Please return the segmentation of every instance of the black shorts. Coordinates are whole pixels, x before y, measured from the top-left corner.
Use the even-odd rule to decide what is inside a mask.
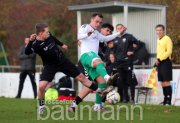
[[[161,61],[157,68],[158,74],[158,81],[164,82],[165,81],[171,81],[172,79],[172,64],[169,58],[168,59]]]
[[[42,71],[42,74],[40,76],[40,81],[43,81],[41,80],[50,82],[52,81],[54,77],[57,72],[62,72],[68,76],[70,76],[74,78],[78,76],[80,73],[76,66],[71,62],[67,59],[66,59],[62,62],[64,63],[53,65],[45,65]]]
[[[86,70],[84,68],[81,62],[79,60],[78,65],[78,70],[85,75],[87,79],[92,80],[92,79],[88,74]]]

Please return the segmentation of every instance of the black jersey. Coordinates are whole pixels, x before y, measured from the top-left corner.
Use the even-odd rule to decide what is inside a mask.
[[[61,64],[65,58],[64,54],[59,47],[63,45],[63,43],[62,43],[55,38],[54,36],[50,35],[45,41],[37,40],[36,40],[32,42],[28,42],[30,43],[26,46],[25,51],[25,53],[28,55],[34,52],[38,54],[42,59],[43,63],[43,65],[50,65]]]
[[[135,48],[133,48],[133,43],[137,44],[137,39],[133,36],[130,34],[126,33],[120,37],[116,37],[118,38],[114,39],[114,43],[115,49],[114,48],[116,59],[116,64],[125,66],[132,65],[133,60],[133,56],[129,56],[128,57],[127,52],[130,51],[134,52]]]

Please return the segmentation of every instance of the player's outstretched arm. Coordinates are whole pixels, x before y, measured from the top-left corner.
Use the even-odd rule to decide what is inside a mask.
[[[111,35],[105,36],[100,33],[98,35],[99,40],[102,42],[106,42],[110,41],[114,39],[121,34],[119,33],[121,32],[117,32],[117,33]]]
[[[51,34],[49,35],[53,38],[57,45],[61,46],[63,49],[68,50],[68,46],[59,40],[54,36]]]

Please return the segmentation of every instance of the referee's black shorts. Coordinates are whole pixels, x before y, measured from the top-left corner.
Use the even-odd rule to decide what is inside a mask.
[[[65,59],[61,64],[45,65],[42,71],[42,74],[40,76],[40,81],[46,81],[50,82],[52,81],[54,77],[57,72],[62,72],[68,76],[70,76],[74,78],[78,76],[80,73],[76,66],[70,61],[67,59]]]
[[[158,81],[164,82],[165,81],[171,81],[172,79],[172,64],[169,58],[168,59],[161,61],[157,68],[158,72]]]

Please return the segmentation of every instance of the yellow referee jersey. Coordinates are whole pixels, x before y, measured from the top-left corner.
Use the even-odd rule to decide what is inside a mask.
[[[169,58],[171,59],[171,57],[173,45],[172,41],[169,36],[165,35],[162,37],[162,38],[157,40],[157,59],[159,59],[161,61],[166,59]]]

